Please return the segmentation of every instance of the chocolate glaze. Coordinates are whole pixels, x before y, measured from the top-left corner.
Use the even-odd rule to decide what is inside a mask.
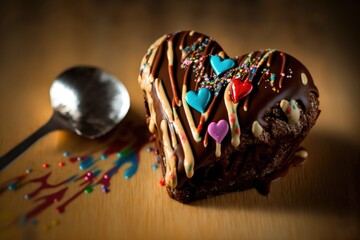
[[[175,107],[192,147],[195,159],[195,175],[187,179],[183,165],[184,153],[180,143],[173,148],[178,160],[177,166],[178,182],[176,189],[181,189],[185,182],[195,187],[202,181],[216,181],[233,172],[239,172],[241,168],[249,167],[249,169],[263,168],[268,162],[262,161],[264,166],[261,165],[261,158],[270,159],[277,150],[263,144],[267,139],[257,146],[262,150],[257,150],[256,144],[247,150],[243,143],[246,138],[253,144],[259,141],[251,135],[251,125],[254,121],[258,121],[265,131],[270,134],[272,138],[277,138],[276,134],[272,134],[273,119],[271,117],[275,114],[280,119],[286,121],[286,116],[273,108],[279,108],[279,102],[283,99],[289,100],[296,99],[305,115],[311,107],[309,97],[318,98],[318,91],[310,74],[303,64],[290,55],[279,51],[273,51],[256,70],[253,74],[249,72],[241,77],[243,81],[247,80],[252,82],[253,89],[249,96],[240,100],[237,111],[241,132],[241,144],[236,148],[231,145],[231,137],[229,132],[222,142],[223,152],[220,158],[214,156],[215,143],[212,138],[208,138],[208,146],[204,147],[203,141],[195,142],[192,136],[183,107],[179,106]],[[160,44],[156,51],[150,72],[153,77],[161,79],[170,103],[178,103],[178,98],[181,94],[183,84],[187,84],[187,90],[198,90],[200,82],[194,81],[207,72],[209,76],[213,76],[213,70],[210,64],[209,56],[223,54],[224,58],[229,58],[219,45],[212,39],[200,33],[186,31],[168,35]],[[211,111],[208,120],[202,122],[198,128],[200,135],[204,141],[208,124],[213,121],[217,122],[222,119],[229,120],[223,97],[225,86],[221,87],[217,97],[213,97],[210,107]],[[206,39],[210,40],[206,47],[197,58],[204,57],[203,66],[199,71],[192,69],[193,63],[185,69],[183,68],[182,50]],[[154,102],[157,126],[159,126],[162,119],[166,118],[155,89],[153,87],[151,96]],[[169,65],[167,55],[169,38],[172,42],[173,52],[173,65]],[[239,57],[234,58],[237,67],[242,65],[248,58],[248,53]],[[275,92],[270,85],[269,80],[270,75],[266,75],[265,69],[270,73],[275,73]],[[196,124],[201,123],[201,114],[191,108],[191,112]],[[262,58],[269,50],[253,52],[251,59]],[[157,128],[157,142],[159,149],[162,149],[161,144],[162,135],[161,130]],[[247,158],[260,159],[258,163],[238,162]],[[301,72],[306,74],[308,81],[305,86],[301,80]],[[299,145],[304,136],[301,136],[294,146]],[[257,184],[259,189],[270,182]],[[285,154],[291,156],[295,150],[291,150]],[[247,112],[242,108],[246,100]],[[262,156],[249,156],[257,153],[261,152]],[[254,166],[244,166],[249,163]],[[148,60],[148,54],[144,57]]]

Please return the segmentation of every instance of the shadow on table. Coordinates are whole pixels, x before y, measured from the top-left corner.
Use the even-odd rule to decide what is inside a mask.
[[[150,134],[147,127],[145,119],[145,115],[137,112],[132,109],[130,109],[128,113],[124,119],[112,130],[103,136],[93,140],[88,139],[69,132],[62,132],[57,148],[61,151],[65,149],[70,149],[74,146],[76,146],[77,151],[85,152],[91,149],[101,148],[103,146],[107,146],[115,142],[120,141],[127,141],[134,140],[138,146],[146,144],[148,141]]]
[[[263,197],[254,190],[242,192],[231,193],[207,199],[201,200],[191,204],[191,206],[196,207],[227,209],[248,209],[255,208],[259,209],[306,211],[317,211],[341,214],[354,214],[354,216],[360,217],[360,164],[359,143],[355,143],[327,132],[312,132],[303,144],[309,152],[308,161],[301,167],[294,167],[290,169],[288,176],[280,179],[272,184],[270,195]]]

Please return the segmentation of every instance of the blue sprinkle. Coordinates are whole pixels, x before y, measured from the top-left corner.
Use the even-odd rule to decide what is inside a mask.
[[[152,169],[155,170],[158,168],[158,164],[152,164]]]
[[[63,153],[64,158],[65,157],[69,157],[70,156],[70,152],[66,151]]]
[[[250,74],[250,78],[248,79],[252,80],[254,76],[255,74],[256,76],[256,72],[257,68],[254,67],[251,71]]]
[[[32,219],[31,224],[33,225],[37,225],[38,223],[39,222],[35,219]]]
[[[9,184],[8,186],[8,190],[11,190],[12,191],[17,189],[17,186],[14,182],[13,184]]]
[[[26,224],[26,220],[27,220],[25,215],[23,215],[19,217],[18,222],[19,225],[25,225]]]
[[[107,186],[103,185],[102,187],[102,191],[106,193],[108,193],[110,190]]]
[[[100,158],[103,160],[107,158],[107,155],[106,154],[102,154]]]
[[[155,159],[157,163],[158,162],[159,163],[161,159],[160,157],[156,157]]]
[[[95,163],[93,158],[92,157],[88,157],[86,160],[82,161],[82,162],[79,167],[80,170],[84,170],[90,167]]]
[[[100,169],[96,169],[98,170],[94,170],[92,173],[93,178],[94,177],[98,176],[101,172],[101,170]]]

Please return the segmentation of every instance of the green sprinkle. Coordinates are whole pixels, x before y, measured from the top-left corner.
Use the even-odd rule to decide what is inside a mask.
[[[91,187],[87,187],[86,189],[85,187],[84,193],[87,194],[91,193],[93,190],[93,188]]]

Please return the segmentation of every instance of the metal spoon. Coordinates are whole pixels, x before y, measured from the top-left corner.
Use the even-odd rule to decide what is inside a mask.
[[[53,108],[53,114],[49,121],[35,132],[7,153],[0,158],[0,171],[4,168],[26,150],[39,139],[49,132],[62,129],[76,132],[79,135],[92,139],[103,135],[113,128],[124,118],[128,111],[130,106],[130,97],[124,85],[111,74],[98,68],[86,66],[78,66],[66,70],[57,77],[52,84],[50,90],[50,94],[51,104]]]

